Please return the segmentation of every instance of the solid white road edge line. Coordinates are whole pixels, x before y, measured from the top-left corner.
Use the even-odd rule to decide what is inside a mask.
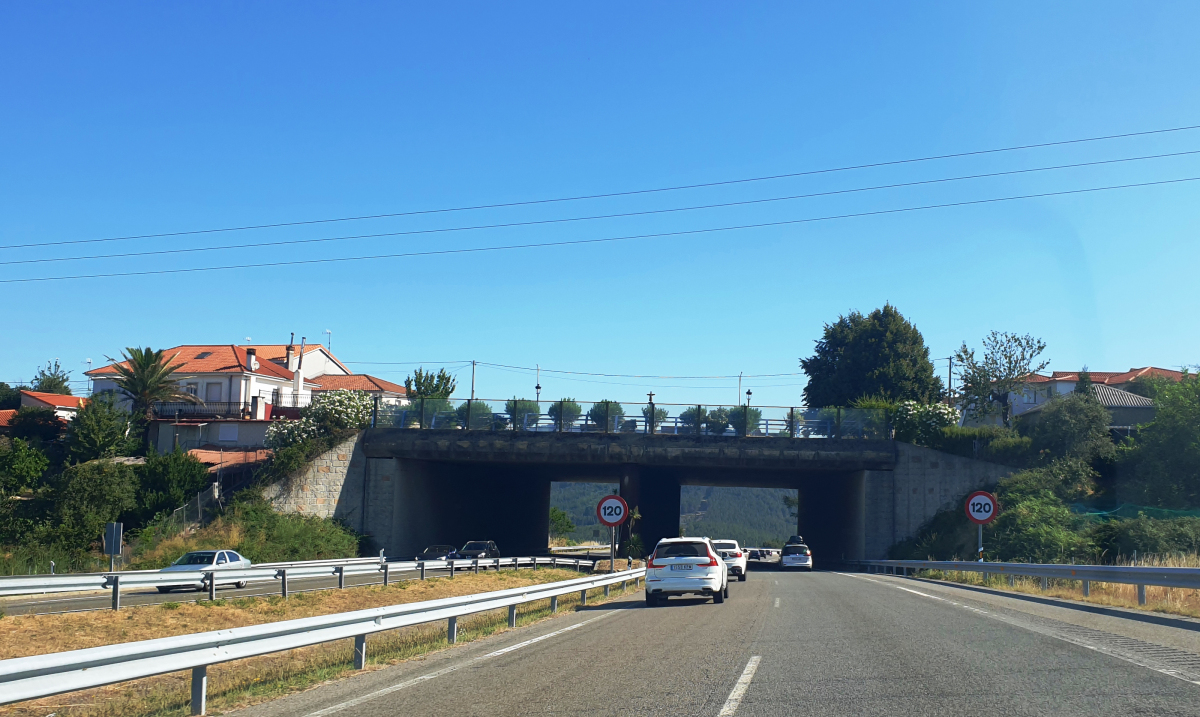
[[[322,717],[376,699],[380,697],[458,670],[478,662],[508,653],[568,632],[615,614],[611,611],[576,624],[469,660],[373,692],[308,714],[307,717]]]
[[[857,578],[881,585],[898,589],[920,596],[929,598],[981,614],[1004,623],[1101,653],[1144,668],[1167,675],[1186,682],[1200,685],[1200,681],[1194,681],[1172,670],[1163,669],[1110,649],[1092,644],[1082,639],[1072,638],[1015,621],[984,610],[939,597],[886,582],[848,573],[835,573],[841,575]]]
[[[761,660],[761,656],[752,656],[728,697],[717,717],[732,717],[736,712],[752,680]]]

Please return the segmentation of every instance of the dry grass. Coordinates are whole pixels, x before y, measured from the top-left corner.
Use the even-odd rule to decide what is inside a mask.
[[[990,588],[1069,599],[1104,605],[1196,617],[1200,617],[1200,590],[1146,586],[1147,605],[1139,605],[1137,599],[1137,585],[1127,584],[1091,582],[1089,597],[1082,596],[1082,581],[1051,579],[1046,590],[1042,590],[1040,578],[1013,576],[1014,584],[1009,586],[1008,577],[993,574],[985,586]],[[1194,553],[1168,556],[1148,555],[1137,559],[1137,565],[1152,567],[1200,567],[1200,556]],[[920,571],[919,576],[965,584],[984,585],[982,574],[951,571]],[[1133,560],[1122,558],[1116,561],[1116,565],[1133,565]]]
[[[393,585],[304,593],[288,598],[250,598],[193,605],[139,607],[120,613],[95,613],[7,618],[0,622],[2,657],[46,652],[24,647],[49,638],[70,645],[69,649],[282,620],[557,581],[577,577],[572,571],[544,570],[494,573],[398,583]],[[209,712],[215,714],[262,702],[353,673],[352,644],[347,640],[209,667]],[[171,716],[188,714],[189,673],[174,673],[147,679],[0,708],[1,717],[43,717],[51,712],[63,717]],[[376,669],[448,647],[443,622],[370,635],[368,669]],[[467,642],[507,629],[507,609],[459,619],[458,642]],[[518,625],[526,625],[550,616],[548,600],[518,606]],[[578,606],[577,593],[559,598],[560,611]],[[603,588],[588,592],[589,605],[603,599]]]

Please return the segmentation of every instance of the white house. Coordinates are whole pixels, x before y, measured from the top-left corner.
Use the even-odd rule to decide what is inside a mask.
[[[58,394],[25,390],[20,390],[21,408],[29,407],[53,410],[56,416],[65,421],[71,421],[81,407],[87,403],[87,398]]]

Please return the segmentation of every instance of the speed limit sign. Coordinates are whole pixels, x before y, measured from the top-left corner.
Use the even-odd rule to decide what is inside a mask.
[[[628,516],[628,506],[625,500],[617,495],[607,495],[598,503],[596,511],[599,521],[604,525],[610,527],[615,527],[624,523]]]
[[[982,525],[990,523],[997,517],[998,509],[998,504],[995,497],[991,493],[984,491],[977,491],[968,496],[965,507],[969,519],[976,524]]]

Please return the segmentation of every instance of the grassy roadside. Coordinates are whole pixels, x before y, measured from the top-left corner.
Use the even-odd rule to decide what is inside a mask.
[[[987,587],[993,589],[1067,599],[1103,605],[1200,618],[1200,590],[1146,586],[1147,605],[1139,605],[1137,601],[1137,585],[1127,584],[1091,582],[1089,597],[1082,596],[1082,582],[1078,580],[1049,579],[1047,589],[1042,590],[1040,578],[1013,576],[1013,584],[1009,585],[1007,576],[993,574],[985,584],[982,574],[956,571],[924,570],[917,573],[917,577]],[[1200,559],[1194,554],[1176,556],[1148,556],[1138,560],[1138,565],[1150,567],[1200,567]]]
[[[48,652],[47,643],[69,649],[254,624],[559,581],[579,577],[573,570],[524,570],[396,583],[386,588],[379,586],[298,594],[285,601],[278,597],[207,601],[192,605],[171,603],[130,609],[121,613],[26,616],[0,619],[0,658]],[[351,640],[211,666],[209,670],[209,712],[213,715],[265,701],[353,673]],[[62,717],[170,717],[189,714],[189,674],[172,674],[0,708],[1,717],[43,717],[51,712]],[[446,648],[445,624],[437,623],[378,633],[369,637],[369,669],[377,669]],[[469,642],[507,629],[507,609],[479,614],[459,620],[458,642]],[[518,606],[518,627],[550,616],[548,600]],[[578,607],[578,594],[560,597],[560,611]],[[603,588],[588,592],[589,604],[603,600]],[[624,594],[618,587],[612,597]]]

